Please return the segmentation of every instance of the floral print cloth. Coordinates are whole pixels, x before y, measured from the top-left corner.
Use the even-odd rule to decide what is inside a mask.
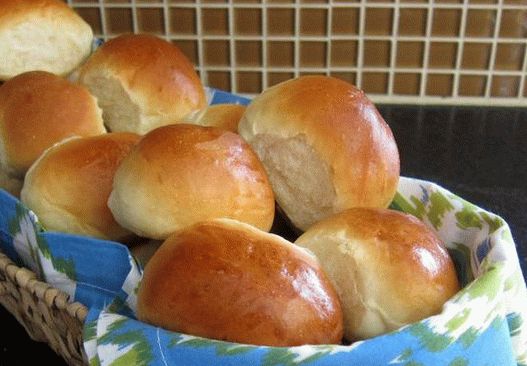
[[[0,190],[0,249],[17,263],[31,269],[44,281],[70,294],[71,299],[85,304],[90,310],[84,329],[84,345],[91,365],[291,365],[401,365],[410,366],[433,365],[462,366],[478,365],[501,366],[510,365],[527,366],[527,293],[512,235],[506,222],[498,216],[481,209],[433,183],[402,176],[391,208],[415,215],[436,231],[446,244],[455,263],[463,289],[445,304],[441,313],[387,334],[348,345],[333,345],[289,347],[269,347],[244,345],[206,339],[164,330],[137,321],[134,316],[137,289],[141,279],[142,270],[125,245],[78,236],[47,232],[39,224],[35,215],[9,194]],[[212,103],[229,102],[247,103],[246,99],[210,89],[208,94]]]

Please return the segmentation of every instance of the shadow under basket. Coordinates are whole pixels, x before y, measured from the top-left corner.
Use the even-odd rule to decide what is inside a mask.
[[[88,361],[83,346],[83,325],[89,309],[79,302],[69,303],[69,295],[37,279],[35,274],[29,270],[17,266],[6,256],[0,251],[0,304],[8,310],[25,329],[28,334],[34,341],[45,342],[70,365],[87,365]]]

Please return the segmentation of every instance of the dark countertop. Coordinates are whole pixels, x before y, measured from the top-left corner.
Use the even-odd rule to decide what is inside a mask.
[[[380,111],[393,130],[400,150],[402,175],[429,180],[435,182],[476,205],[500,216],[509,224],[517,247],[524,276],[527,274],[527,213],[523,212],[527,204],[527,108],[421,107],[381,106]]]
[[[385,106],[378,106],[382,114],[393,130],[400,150],[402,175],[433,181],[471,202],[504,218],[509,224],[517,246],[524,277],[527,272],[527,214],[523,211],[527,204],[527,108],[436,107],[400,106]],[[21,326],[0,306],[0,319],[2,331],[0,333],[0,366],[20,364],[32,364],[35,357],[42,364],[60,365],[65,363],[49,349],[46,345],[30,341]],[[25,352],[16,352],[22,348]]]

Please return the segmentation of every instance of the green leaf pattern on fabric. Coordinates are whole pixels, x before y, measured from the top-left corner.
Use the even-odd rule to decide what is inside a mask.
[[[449,199],[442,193],[438,191],[433,191],[427,198],[422,200],[418,199],[416,195],[410,195],[408,199],[398,192],[395,196],[393,201],[390,207],[410,214],[420,219],[422,219],[426,217],[436,230],[442,225],[442,221],[447,212],[454,210],[454,207]]]
[[[492,215],[480,209],[476,206],[457,196],[452,196],[452,199],[461,203],[463,207],[461,211],[456,212],[455,216],[457,220],[457,226],[462,229],[476,228],[481,230],[485,226],[489,235],[493,233],[506,224],[501,218],[495,215]]]
[[[423,363],[414,361],[410,361],[406,363],[405,362],[404,366],[426,366]]]
[[[91,341],[97,338],[97,333],[96,335],[97,329],[97,320],[91,320],[93,321],[86,322],[84,326],[83,333],[83,340],[86,341]]]
[[[467,348],[471,346],[477,338],[479,334],[478,329],[472,328],[468,328],[461,336],[458,340],[463,346],[463,347]]]
[[[102,364],[116,366],[126,366],[130,365],[139,366],[148,366],[153,359],[153,351],[149,342],[140,330],[125,331],[123,328],[129,319],[122,317],[107,325],[105,330],[98,329],[99,336],[97,341],[99,346],[111,347],[116,352],[107,352],[104,354],[110,354],[115,357],[112,359],[100,359]],[[99,324],[98,327],[104,327],[104,324]]]
[[[405,350],[399,355],[395,358],[390,361],[390,364],[402,364],[405,362],[410,360],[413,354],[414,353],[412,349],[409,348]]]
[[[214,347],[216,354],[221,355],[237,355],[245,353],[251,350],[252,347],[239,344],[233,344],[231,343],[205,339],[200,337],[189,336],[187,335],[179,334],[169,343],[169,347],[173,347],[177,345],[183,345],[194,348],[209,347]]]
[[[525,321],[527,314],[527,294],[517,259],[513,241],[508,227],[502,219],[467,202],[434,184],[402,177],[399,186],[399,190],[392,203],[390,208],[401,210],[421,219],[442,238],[457,266],[460,280],[465,287],[444,305],[440,313],[423,321],[409,325],[405,329],[419,339],[420,346],[432,352],[440,352],[456,341],[465,348],[473,344],[479,334],[490,327],[495,327],[507,318],[518,365],[527,366],[527,331]],[[349,347],[335,346],[318,347],[307,346],[288,348],[269,348],[264,357],[263,365],[268,366],[308,364],[329,354],[344,349],[349,352]],[[147,360],[151,353],[146,344],[142,346],[141,335],[136,333],[115,337],[108,326],[107,342],[119,345],[119,359],[112,360],[111,365]],[[217,355],[232,357],[251,351],[251,346],[244,346],[190,336],[175,335],[169,347],[184,346],[203,349],[212,347]],[[405,349],[392,363],[410,366],[422,366],[412,359],[413,349]],[[469,360],[459,357],[453,360],[445,360],[445,366],[470,366]],[[99,343],[106,338],[99,337]]]
[[[448,336],[446,332],[444,333],[436,332],[425,324],[423,323],[417,323],[409,327],[411,333],[418,338],[423,346],[431,352],[439,352],[444,350],[455,340],[454,337]]]
[[[71,259],[67,259],[61,258],[51,257],[54,268],[58,271],[66,275],[70,280],[75,281],[77,277],[76,274],[74,261]]]
[[[474,228],[481,229],[483,228],[483,223],[481,217],[468,205],[464,204],[463,209],[455,214],[457,221],[457,226],[462,229]]]
[[[446,328],[451,332],[456,330],[462,326],[467,320],[470,315],[471,309],[466,308],[461,312],[451,319],[446,323]]]
[[[265,355],[262,366],[289,366],[306,365],[342,347],[334,345],[323,345],[321,346],[309,346],[289,348],[271,348]],[[182,346],[186,346],[194,348],[204,348],[213,347],[217,355],[224,356],[234,356],[249,352],[255,348],[250,346],[201,338],[189,335],[177,334],[169,344],[169,347]]]
[[[503,219],[494,215],[490,215],[486,212],[479,212],[480,216],[489,227],[489,234],[491,234],[498,230],[500,228],[505,224],[503,220]]]
[[[442,193],[438,191],[434,191],[430,196],[430,203],[427,214],[427,217],[436,230],[442,225],[442,221],[447,212],[452,211],[454,207],[448,198]]]
[[[419,199],[414,196],[410,196],[408,201],[401,193],[397,192],[390,206],[390,208],[404,212],[412,215],[420,219],[422,219],[426,214],[426,210],[425,206]]]
[[[89,366],[100,366],[100,362],[98,357],[92,357],[89,361]]]
[[[274,348],[269,351],[265,356],[262,366],[291,366],[304,365],[319,359],[330,352],[330,350],[322,348],[315,352],[310,352],[306,355],[295,352],[288,348]]]
[[[448,366],[467,366],[469,365],[469,361],[468,360],[464,358],[459,357],[450,362]]]
[[[70,258],[63,258],[52,255],[49,245],[41,234],[43,229],[35,215],[21,204],[18,204],[16,208],[16,215],[9,224],[10,233],[13,239],[13,245],[23,264],[34,272],[38,278],[62,290],[73,297],[75,293],[76,283],[77,278],[74,261]]]
[[[97,319],[94,320],[88,321],[85,322],[83,330],[83,334],[84,348],[89,359],[89,366],[100,366],[100,361],[97,352]]]

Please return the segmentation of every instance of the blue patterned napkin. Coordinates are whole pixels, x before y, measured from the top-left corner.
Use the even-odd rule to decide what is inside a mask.
[[[509,227],[500,217],[480,209],[433,183],[403,177],[391,207],[417,216],[436,232],[448,246],[464,288],[444,305],[441,313],[388,334],[347,346],[335,345],[289,347],[259,347],[211,340],[163,330],[137,321],[134,316],[137,289],[143,271],[125,246],[112,242],[71,235],[47,232],[40,226],[35,215],[10,195],[0,190],[0,249],[16,262],[34,271],[42,280],[70,294],[72,300],[80,301],[90,309],[84,332],[85,349],[92,365],[315,365],[404,365],[409,366],[432,365],[464,366],[475,365],[510,365],[527,366],[527,292]],[[212,104],[229,102],[248,103],[245,98],[210,89],[208,98]]]

